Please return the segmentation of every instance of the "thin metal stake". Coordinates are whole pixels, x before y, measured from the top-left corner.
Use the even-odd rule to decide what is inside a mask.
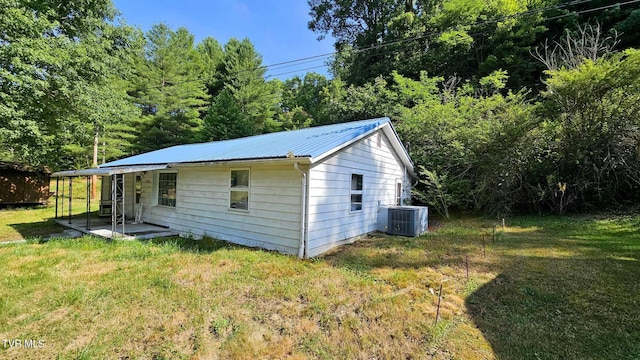
[[[483,257],[486,257],[486,247],[485,234],[483,234]]]
[[[468,283],[469,279],[469,270],[468,255],[465,256],[466,270],[466,280]]]
[[[435,320],[435,324],[437,324],[439,317],[440,306],[442,297],[442,285],[441,283],[439,290],[439,294],[437,308],[436,316]]]

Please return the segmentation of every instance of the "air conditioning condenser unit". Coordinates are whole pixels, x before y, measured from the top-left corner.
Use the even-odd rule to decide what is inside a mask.
[[[387,231],[388,234],[415,237],[420,236],[428,231],[428,208],[419,206],[397,206],[395,207],[388,207],[388,220]]]

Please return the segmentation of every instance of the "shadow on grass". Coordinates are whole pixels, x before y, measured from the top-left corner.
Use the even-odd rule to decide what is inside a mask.
[[[536,226],[536,231],[520,232],[509,232],[500,235],[499,240],[494,244],[497,250],[524,251],[530,252],[536,249],[543,251],[551,250],[564,252],[570,254],[572,258],[624,258],[640,260],[640,217],[633,220],[612,220],[604,221],[582,218],[566,219],[561,223],[540,221]]]
[[[563,253],[567,256],[560,256],[578,259],[605,258],[640,261],[640,249],[636,246],[630,246],[629,242],[621,241],[608,241],[604,239],[602,241],[577,239],[566,238],[557,240],[552,243],[541,243],[529,242],[525,240],[519,242],[517,238],[512,238],[508,240],[498,242],[492,247],[496,252],[509,251],[512,253],[533,253],[546,254],[552,252]],[[637,243],[640,245],[640,239]]]
[[[197,253],[211,253],[223,249],[242,249],[246,247],[207,237],[197,240],[191,238],[171,237],[166,237],[162,238],[155,238],[143,241],[158,245],[166,245],[175,246],[183,251]]]
[[[637,260],[542,258],[538,257],[516,257],[511,259],[510,265],[492,281],[481,287],[467,298],[466,303],[474,322],[491,344],[498,359],[640,359],[640,283],[637,278],[640,264]]]
[[[61,232],[67,228],[57,223],[56,222],[54,217],[48,217],[42,220],[44,221],[34,222],[29,222],[8,224],[25,239],[40,237],[46,237],[52,234]],[[75,220],[79,219],[82,220],[86,219],[86,213],[81,215],[75,215],[71,218]],[[92,221],[98,218],[98,211],[94,211],[90,213]],[[58,220],[65,220],[69,217],[59,217]],[[39,207],[33,209],[45,209],[45,207]]]
[[[495,242],[487,241],[491,259],[481,261],[482,235],[488,230],[479,222],[446,224],[433,233],[417,238],[405,238],[380,236],[358,242],[324,257],[330,264],[362,271],[385,267],[405,269],[426,267],[461,266],[466,254],[475,254],[478,261],[472,268],[483,266],[483,270],[499,275],[466,297],[465,304],[473,321],[490,343],[497,359],[640,359],[640,251],[640,217],[607,219],[573,218],[527,218],[509,225],[506,232],[497,236]]]
[[[480,253],[482,249],[482,237],[477,235],[459,235],[454,238],[432,234],[414,238],[391,236],[380,234],[374,234],[373,236],[359,241],[352,245],[346,245],[339,248],[335,251],[323,256],[323,259],[334,266],[347,268],[362,271],[368,271],[378,268],[407,269],[416,269],[427,267],[461,266],[464,262],[465,256],[471,253]]]
[[[9,224],[9,226],[19,233],[22,238],[27,239],[39,237],[45,237],[51,234],[59,232],[65,229],[64,227],[56,223],[54,219],[51,218],[43,221],[26,223]]]

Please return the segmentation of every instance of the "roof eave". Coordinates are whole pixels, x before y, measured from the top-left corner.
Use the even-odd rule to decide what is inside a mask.
[[[147,164],[143,165],[137,165],[123,166],[111,167],[95,168],[76,170],[61,171],[52,174],[51,177],[68,177],[91,176],[95,175],[100,176],[108,176],[116,174],[120,174],[158,170],[165,169],[169,165],[165,164]]]
[[[386,117],[387,121],[353,139],[333,148],[318,156],[311,159],[311,163],[314,164],[323,160],[340,150],[345,148],[370,135],[381,129],[382,129],[391,141],[394,149],[398,154],[411,176],[415,178],[418,176],[415,172],[414,165],[407,151],[393,127],[389,118]]]
[[[387,118],[385,118],[387,121],[363,133],[358,136],[335,147],[311,159],[311,163],[316,163],[321,161],[337,152],[342,149],[347,147],[368,136],[388,124],[390,125],[390,120]]]
[[[397,141],[392,141],[392,146],[399,156],[400,156],[401,160],[406,167],[409,173],[413,178],[419,177],[415,171],[415,167],[406,148],[400,139],[396,131],[392,127],[389,122],[389,127],[383,129],[388,138],[393,138]]]
[[[243,164],[276,163],[282,164],[283,163],[291,163],[311,164],[311,155],[304,155],[302,156],[296,156],[292,157],[284,156],[280,157],[258,158],[249,158],[241,159],[223,160],[207,161],[185,162],[179,162],[169,163],[169,166],[173,168],[178,167],[193,167],[202,166]]]

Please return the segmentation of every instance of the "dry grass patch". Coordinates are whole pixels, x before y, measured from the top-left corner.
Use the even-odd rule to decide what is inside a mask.
[[[492,231],[492,223],[484,219],[461,219],[441,224],[437,231],[416,239],[383,236],[370,238],[339,249],[319,259],[303,261],[275,253],[239,247],[210,239],[200,241],[167,239],[150,242],[106,242],[90,238],[0,247],[0,337],[7,339],[44,339],[44,349],[0,348],[0,357],[33,359],[68,358],[240,359],[255,358],[294,359],[385,359],[408,358],[459,359],[588,358],[631,359],[640,354],[637,266],[640,256],[640,240],[636,234],[640,220],[634,218],[598,219],[526,218],[512,219],[506,231],[482,246],[482,235]],[[439,322],[435,324],[440,284],[443,290],[440,303]],[[469,280],[465,277],[468,260]]]

